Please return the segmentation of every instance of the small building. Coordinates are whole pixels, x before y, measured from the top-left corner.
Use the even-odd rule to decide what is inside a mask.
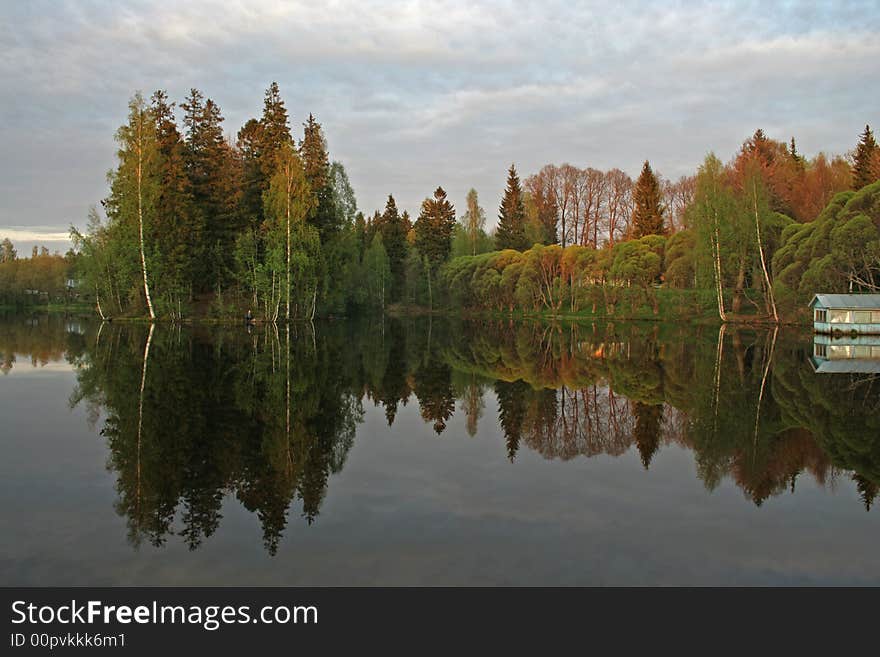
[[[810,360],[815,373],[830,374],[880,374],[880,336],[866,335],[846,335],[838,337],[824,334],[818,334],[814,336],[813,349],[813,354]]]
[[[814,332],[820,334],[853,333],[871,335],[880,335],[880,294],[816,294],[810,304],[814,314]]]

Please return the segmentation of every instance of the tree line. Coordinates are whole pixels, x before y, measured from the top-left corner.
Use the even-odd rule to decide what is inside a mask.
[[[343,164],[331,161],[321,124],[310,114],[297,141],[276,83],[265,92],[262,116],[245,122],[234,143],[224,137],[220,107],[194,88],[178,107],[163,91],[130,100],[128,120],[117,132],[118,166],[109,174],[110,194],[102,202],[106,220],[93,209],[86,232],[71,230],[77,253],[77,278],[102,316],[134,315],[180,319],[186,316],[240,316],[247,307],[265,321],[293,320],[385,309],[391,304],[501,311],[584,311],[618,315],[622,308],[646,307],[659,314],[664,290],[692,290],[702,313],[707,293],[715,297],[710,309],[723,320],[757,316],[776,320],[798,312],[810,287],[829,279],[835,291],[876,289],[879,215],[871,186],[880,176],[880,151],[868,126],[850,158],[820,154],[809,160],[798,152],[794,139],[780,143],[757,130],[726,165],[710,152],[696,173],[671,182],[655,172],[647,160],[635,182],[623,171],[548,165],[523,180],[511,164],[494,231],[486,231],[486,215],[473,188],[460,215],[441,186],[425,199],[414,219],[389,195],[384,209],[369,216],[360,212]],[[810,240],[810,258],[798,245]],[[851,200],[843,217],[835,212]]]
[[[880,150],[867,126],[850,160],[820,154],[809,161],[798,152],[793,138],[789,143],[774,141],[758,129],[726,165],[710,152],[695,175],[672,183],[663,180],[646,161],[638,179],[632,184],[616,170],[607,173],[565,165],[545,167],[521,184],[514,166],[510,168],[495,235],[495,251],[456,258],[445,267],[441,276],[450,306],[510,312],[565,311],[613,315],[647,306],[657,315],[664,290],[710,292],[715,301],[706,307],[706,294],[696,294],[692,312],[716,314],[722,320],[760,317],[777,321],[798,315],[815,291],[878,291],[880,284]]]
[[[71,251],[63,256],[58,253],[51,253],[47,247],[33,246],[31,258],[20,258],[11,240],[4,238],[0,243],[0,306],[16,307],[40,305],[51,303],[64,303],[74,300],[76,295],[72,285],[76,270],[76,255]]]
[[[52,315],[33,322],[0,323],[0,360],[15,368],[14,356],[30,355],[35,362],[66,356],[76,370],[77,386],[69,403],[85,405],[109,449],[108,463],[117,480],[117,511],[126,519],[132,542],[161,546],[174,537],[195,550],[218,529],[224,497],[231,494],[260,519],[265,549],[274,554],[285,532],[318,520],[332,477],[342,470],[368,406],[373,405],[392,426],[406,407],[414,410],[437,436],[455,436],[456,422],[471,436],[495,440],[496,432],[480,432],[481,422],[498,423],[498,446],[512,462],[526,449],[549,459],[623,455],[634,449],[646,470],[664,446],[675,445],[693,451],[698,477],[710,491],[729,476],[756,505],[792,489],[801,474],[810,474],[821,484],[851,472],[866,506],[872,505],[880,485],[880,445],[877,413],[878,391],[869,377],[844,375],[821,381],[804,360],[800,340],[775,330],[635,323],[572,325],[500,320],[474,322],[434,318],[400,319],[372,316],[349,322],[257,327],[250,333],[205,328],[88,323],[73,327]],[[497,399],[497,416],[487,417],[487,397]]]

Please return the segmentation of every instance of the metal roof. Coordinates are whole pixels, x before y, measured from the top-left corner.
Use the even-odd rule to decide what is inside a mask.
[[[826,308],[839,309],[880,309],[880,294],[816,294],[810,304],[811,307],[815,306],[817,302]]]
[[[854,359],[824,360],[813,358],[814,372],[824,374],[880,374],[880,360],[874,359]]]

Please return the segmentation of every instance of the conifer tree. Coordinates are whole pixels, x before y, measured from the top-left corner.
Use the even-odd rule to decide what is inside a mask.
[[[633,237],[637,239],[649,235],[665,235],[665,230],[663,217],[662,192],[657,178],[653,172],[647,159],[640,174],[633,191],[633,203],[634,207],[632,220],[633,232]]]
[[[239,205],[239,212],[245,225],[256,231],[262,222],[263,212],[262,195],[264,191],[264,180],[261,157],[262,125],[258,119],[249,119],[238,132],[236,144],[241,168],[241,195]]]
[[[156,127],[159,184],[155,210],[156,216],[150,231],[152,240],[159,245],[162,256],[164,277],[168,287],[174,287],[174,294],[179,295],[194,279],[194,264],[199,260],[202,241],[202,232],[199,217],[195,210],[190,180],[187,174],[185,146],[174,117],[174,103],[169,103],[167,95],[163,90],[156,90],[151,99],[151,108]]]
[[[453,229],[455,225],[455,211],[453,206],[449,201],[446,193],[439,185],[432,198],[428,198],[423,201],[420,214],[414,226],[415,238],[415,246],[426,262],[426,271],[430,304],[433,306],[432,280],[440,265],[448,259],[451,249],[451,240]]]
[[[441,186],[434,191],[433,198],[427,198],[423,201],[420,214],[414,226],[415,234],[415,244],[421,255],[426,258],[435,271],[444,262],[448,259],[451,248],[451,237],[455,222],[455,210]]]
[[[197,89],[191,89],[189,96],[181,106],[185,112],[187,170],[195,207],[201,216],[204,253],[198,254],[203,257],[201,273],[209,273],[212,279],[222,279],[227,263],[227,256],[231,257],[235,236],[236,223],[234,215],[234,193],[229,187],[231,182],[228,174],[232,167],[232,152],[224,137],[222,127],[223,117],[217,104],[209,98],[203,102],[203,96]],[[204,256],[212,253],[216,255],[205,262]]]
[[[382,241],[388,257],[392,276],[391,299],[398,300],[403,293],[404,285],[406,254],[407,244],[406,240],[407,230],[403,219],[399,213],[393,196],[389,195],[384,212],[379,220],[377,229],[382,235]]]
[[[867,124],[854,153],[853,170],[853,189],[857,190],[880,179],[880,149],[869,126]]]
[[[309,218],[310,222],[317,227],[324,241],[339,228],[339,223],[334,206],[334,200],[333,181],[331,177],[330,163],[326,143],[321,126],[310,113],[307,121],[304,125],[304,137],[301,143],[300,152],[303,160],[304,168],[314,198],[313,209]]]
[[[514,164],[511,164],[508,172],[507,185],[499,210],[499,220],[496,232],[496,246],[499,250],[504,249],[526,250],[529,246],[526,239],[525,230],[525,211],[522,188]]]

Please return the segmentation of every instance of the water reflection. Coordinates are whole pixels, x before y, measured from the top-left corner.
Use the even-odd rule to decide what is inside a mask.
[[[82,405],[109,447],[108,466],[116,475],[117,512],[126,518],[130,542],[161,546],[175,535],[194,551],[219,528],[223,498],[232,495],[259,519],[265,549],[274,555],[292,515],[310,524],[317,519],[332,475],[342,470],[368,403],[381,407],[391,431],[401,405],[417,403],[422,419],[441,437],[458,407],[468,434],[475,436],[480,422],[498,422],[510,462],[525,448],[549,459],[621,455],[634,448],[646,470],[663,446],[676,445],[692,449],[699,477],[709,491],[730,477],[757,506],[772,496],[796,489],[797,478],[806,473],[822,484],[844,475],[854,477],[865,507],[870,510],[880,479],[880,388],[874,376],[849,373],[827,378],[813,373],[810,336],[779,331],[647,324],[568,325],[382,318],[311,325],[226,328],[83,323],[46,318],[0,321],[0,362],[7,373],[21,357],[40,364],[64,356],[76,370],[77,383],[69,404]],[[497,398],[498,418],[485,416],[487,394]]]

